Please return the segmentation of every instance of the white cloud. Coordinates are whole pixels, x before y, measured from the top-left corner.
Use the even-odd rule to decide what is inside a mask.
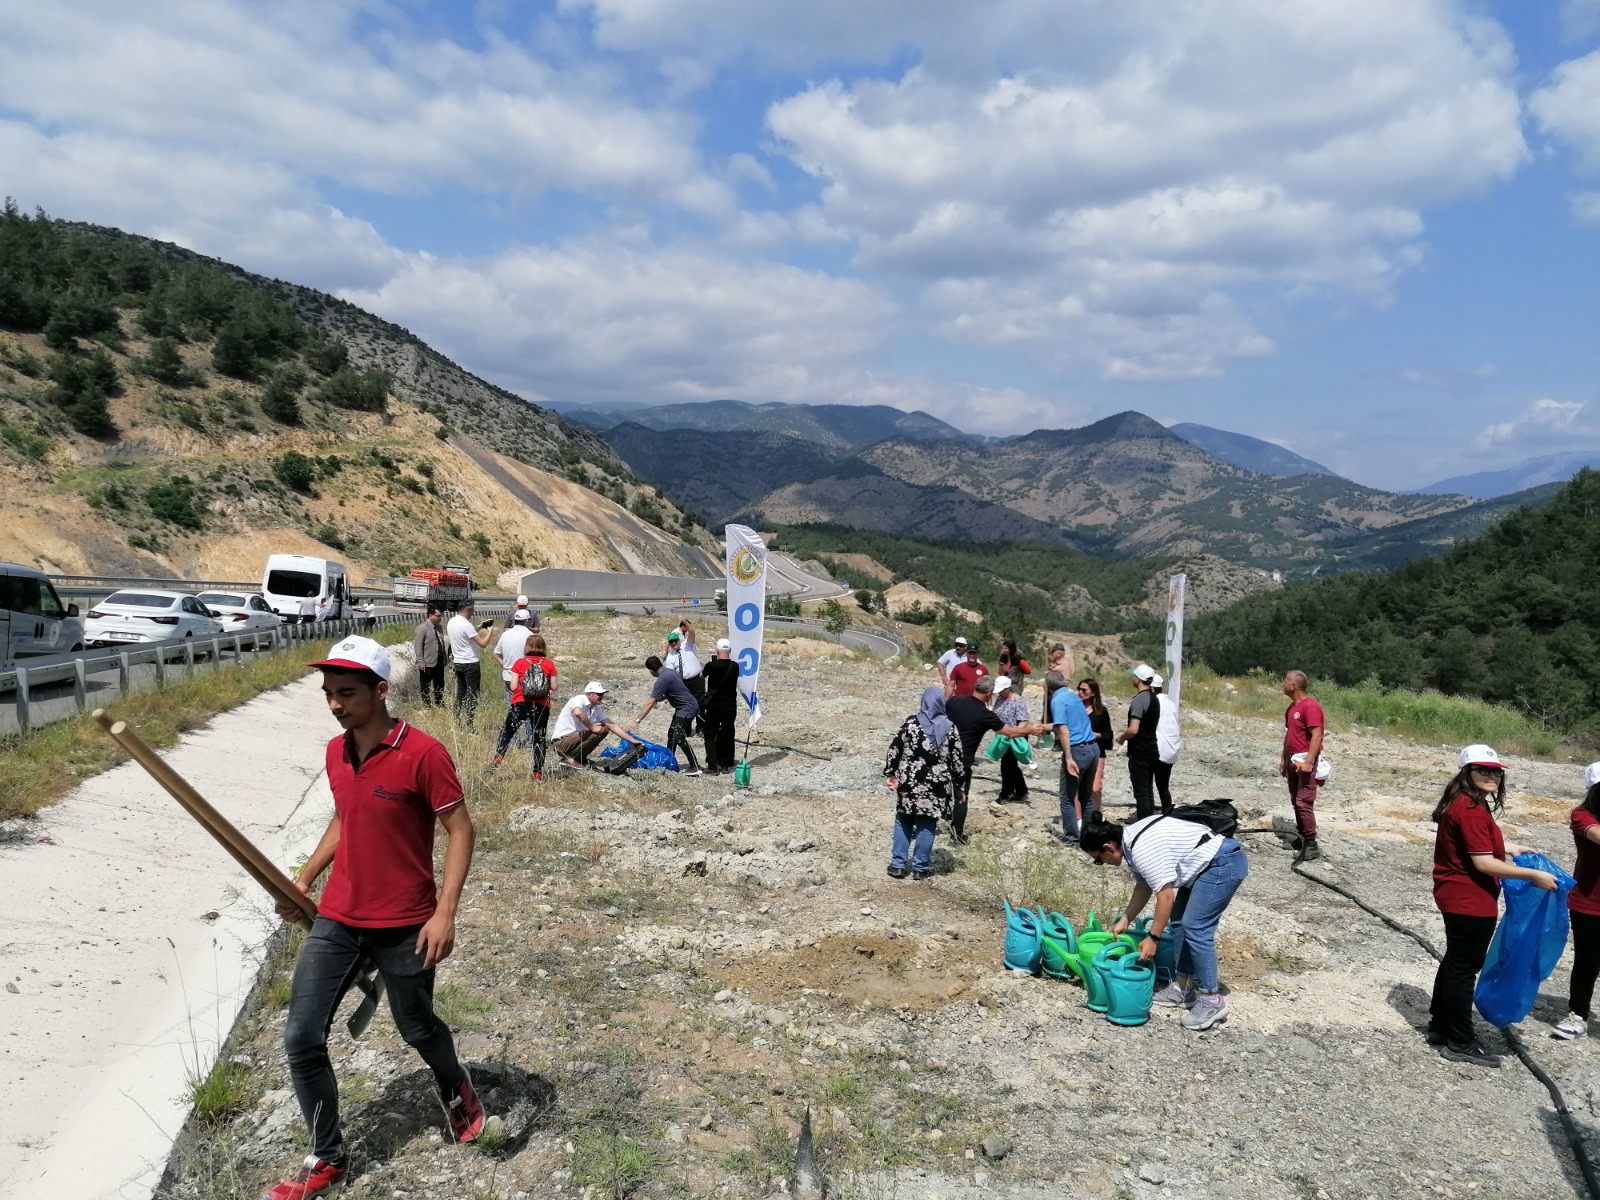
[[[1571,434],[1579,431],[1578,420],[1586,407],[1583,402],[1561,401],[1541,399],[1531,404],[1515,417],[1507,421],[1489,425],[1475,437],[1472,444],[1474,449],[1486,449],[1535,436],[1554,433]]]
[[[1530,96],[1529,107],[1542,130],[1549,136],[1567,145],[1578,154],[1582,167],[1587,170],[1600,170],[1600,49],[1587,55],[1561,64],[1552,74],[1550,82]]]

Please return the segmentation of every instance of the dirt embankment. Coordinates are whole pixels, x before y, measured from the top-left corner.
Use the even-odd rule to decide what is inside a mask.
[[[422,1067],[383,1018],[365,1043],[333,1040],[364,1194],[524,1196],[768,1196],[788,1170],[797,1116],[812,1105],[823,1165],[840,1196],[1091,1197],[1143,1200],[1182,1195],[1281,1200],[1286,1197],[1571,1196],[1574,1171],[1539,1086],[1515,1063],[1488,1073],[1442,1061],[1420,1037],[1434,965],[1410,942],[1288,869],[1289,853],[1273,835],[1247,835],[1251,872],[1221,927],[1221,961],[1233,1018],[1211,1034],[1190,1035],[1164,1010],[1143,1027],[1119,1028],[1087,1010],[1077,987],[1001,970],[1002,900],[1045,905],[1079,922],[1122,904],[1130,883],[1050,838],[1056,759],[1041,751],[1029,805],[994,806],[996,771],[979,757],[969,846],[937,841],[935,878],[924,885],[885,877],[892,801],[880,783],[884,746],[926,679],[919,666],[861,666],[820,642],[814,655],[768,655],[751,790],[709,777],[563,775],[530,785],[519,750],[497,776],[485,776],[498,697],[473,736],[405,699],[407,714],[444,737],[459,760],[481,836],[455,955],[440,973],[440,1002],[508,1125],[509,1143],[493,1153],[441,1145]],[[1455,751],[1336,730],[1328,745],[1337,773],[1322,797],[1324,872],[1437,939],[1428,881],[1429,812]],[[233,1051],[249,1064],[256,1098],[186,1153],[170,1194],[251,1196],[304,1152],[279,1050],[283,1011],[270,1005]],[[1180,799],[1232,796],[1254,829],[1288,816],[1273,721],[1188,710],[1175,783]],[[546,624],[563,676],[606,679],[613,714],[634,713],[649,682],[639,663],[662,633],[651,622],[556,616]],[[1580,789],[1574,766],[1515,762],[1506,833],[1572,859],[1561,820]],[[1536,1024],[1564,1015],[1565,964],[1546,987],[1527,1040],[1561,1082],[1587,1130],[1600,1103],[1600,1043],[1552,1044]],[[1106,811],[1122,817],[1131,800],[1123,763],[1107,769]],[[1107,683],[1120,725],[1127,689]],[[238,1190],[215,1190],[225,1171]]]

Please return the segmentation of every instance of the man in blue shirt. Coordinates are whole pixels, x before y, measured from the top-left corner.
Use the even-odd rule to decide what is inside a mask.
[[[1083,815],[1079,800],[1080,787],[1086,789],[1092,785],[1100,757],[1100,748],[1083,702],[1058,671],[1049,671],[1045,677],[1050,716],[1059,745],[1063,748],[1059,793],[1063,842],[1076,844]]]

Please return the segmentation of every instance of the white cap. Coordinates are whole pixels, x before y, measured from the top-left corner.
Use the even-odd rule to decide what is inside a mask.
[[[968,645],[967,639],[963,636],[959,636],[954,639],[954,645]]]
[[[719,651],[728,650],[732,649],[730,641],[726,638],[719,638],[715,644],[715,649]]]
[[[522,623],[528,622],[529,618],[529,613],[525,610],[520,609],[515,611],[512,618],[513,622]]]
[[[1002,675],[995,678],[993,686],[993,691],[997,694],[1003,691],[1009,690],[1011,686],[1011,681],[1008,676]]]
[[[1163,677],[1158,673],[1153,673],[1148,680],[1149,685],[1153,688],[1159,688],[1164,687],[1165,681]]]
[[[584,692],[606,694],[608,690],[600,681],[592,680],[585,685]]]
[[[523,608],[529,604],[529,599],[527,595],[523,594],[519,594],[516,599],[516,605]]]
[[[1584,774],[1585,783],[1586,787],[1592,787],[1600,782],[1600,762],[1595,762],[1586,767]]]
[[[310,664],[313,668],[328,667],[354,670],[365,669],[371,671],[386,681],[391,678],[392,662],[389,652],[374,640],[363,636],[352,636],[334,646],[326,659]]]
[[[1504,769],[1505,765],[1496,751],[1486,744],[1471,744],[1461,750],[1458,760],[1458,766],[1464,768],[1470,765],[1490,766]]]
[[[1130,672],[1133,677],[1149,684],[1158,677],[1157,673],[1151,667],[1146,664],[1141,663]]]

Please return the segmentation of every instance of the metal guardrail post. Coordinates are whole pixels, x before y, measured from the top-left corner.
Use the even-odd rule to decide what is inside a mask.
[[[210,655],[213,671],[220,670],[221,666],[221,640],[220,636],[214,636],[210,641],[211,650]]]
[[[17,717],[19,733],[25,735],[31,731],[31,700],[29,692],[29,674],[27,668],[17,667],[14,672],[15,678]]]
[[[242,642],[241,635],[235,634],[232,639],[235,664],[236,668],[243,668],[244,664],[242,656]]]
[[[192,676],[195,663],[194,654],[194,647],[192,639],[185,639],[183,648],[184,652],[184,664],[186,669],[185,678]]]
[[[129,693],[131,685],[131,657],[129,651],[121,651],[118,655],[118,691],[120,696],[125,696]]]
[[[166,678],[166,652],[159,644],[154,650],[154,658],[156,685],[158,689],[165,686]]]
[[[80,657],[75,659],[73,664],[74,670],[73,681],[75,705],[79,714],[87,711],[87,684],[85,664],[83,659]]]

